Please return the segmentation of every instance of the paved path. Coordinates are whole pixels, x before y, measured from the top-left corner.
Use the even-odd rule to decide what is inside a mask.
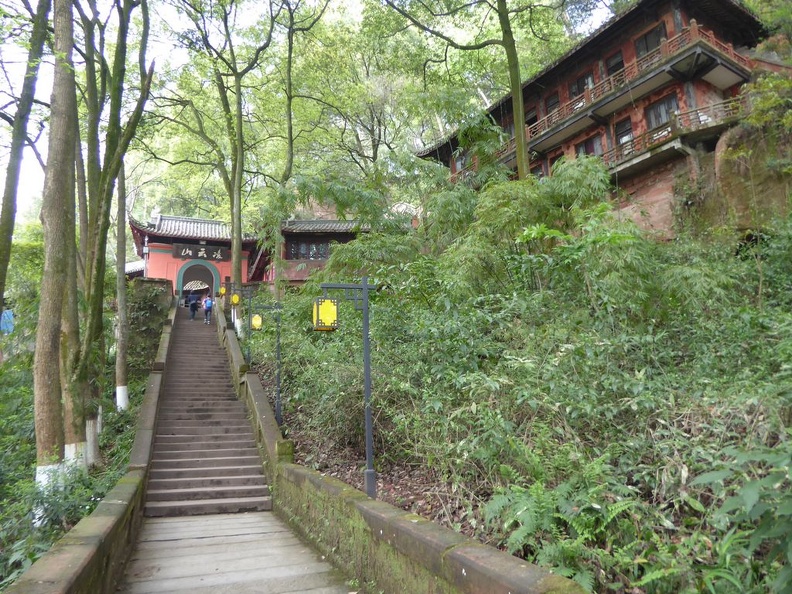
[[[270,512],[248,512],[248,513],[166,518],[146,518],[139,542],[128,564],[124,582],[119,591],[127,594],[164,593],[221,594],[225,593],[244,594],[260,593],[275,594],[295,593],[318,594],[346,594],[351,590],[344,585],[344,579],[331,566],[297,538],[286,525]]]
[[[175,321],[164,391],[162,395],[143,528],[118,591],[129,594],[158,593],[223,594],[277,594],[294,593],[319,594],[348,594],[344,578],[292,533],[288,526],[269,511],[271,506],[252,432],[244,407],[234,394],[224,350],[219,345],[215,326],[189,320],[187,308],[180,308]]]

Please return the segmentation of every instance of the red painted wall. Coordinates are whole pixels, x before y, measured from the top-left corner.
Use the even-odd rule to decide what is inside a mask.
[[[216,292],[227,277],[231,277],[232,261],[210,261],[198,259],[193,260],[189,259],[182,260],[173,256],[173,246],[169,244],[150,243],[146,272],[146,278],[161,278],[170,280],[173,284],[174,292],[178,294],[182,287],[178,285],[179,272],[185,270],[196,263],[205,263],[212,266],[206,266],[211,270],[214,277],[214,286],[210,288],[212,293]],[[242,251],[242,278],[247,280],[248,270],[248,251]]]

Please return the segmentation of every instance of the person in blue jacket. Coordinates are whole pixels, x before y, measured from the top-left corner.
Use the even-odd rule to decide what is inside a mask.
[[[204,300],[203,305],[204,306],[205,322],[206,324],[210,324],[213,305],[213,301],[210,293]]]

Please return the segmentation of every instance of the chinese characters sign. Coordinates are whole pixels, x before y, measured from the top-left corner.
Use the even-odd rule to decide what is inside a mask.
[[[215,261],[230,261],[230,251],[228,248],[215,246],[187,244],[173,244],[173,257],[181,259],[199,259]]]

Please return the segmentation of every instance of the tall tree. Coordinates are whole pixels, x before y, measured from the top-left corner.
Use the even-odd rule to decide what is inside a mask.
[[[221,177],[229,200],[232,234],[232,282],[238,285],[242,283],[242,201],[246,154],[245,127],[247,117],[244,98],[244,79],[261,64],[263,54],[271,45],[274,25],[282,6],[271,1],[266,3],[265,15],[251,27],[241,26],[241,19],[249,19],[250,12],[243,10],[243,3],[237,0],[222,0],[206,5],[185,0],[179,0],[177,6],[191,21],[193,28],[180,37],[191,52],[209,60],[208,72],[223,118],[223,141],[211,136],[206,127],[203,114],[197,107],[193,98],[169,97],[168,103],[183,107],[186,118],[177,118],[172,121],[192,132],[208,146],[212,166]],[[257,39],[253,44],[238,43],[246,37]]]
[[[127,200],[125,168],[122,164],[118,180],[116,246],[116,293],[117,327],[116,368],[116,405],[118,410],[125,410],[129,405],[127,377],[127,362],[129,326],[127,312],[127,300],[125,266],[126,242],[126,210]]]
[[[33,23],[24,80],[19,98],[16,104],[16,111],[12,118],[12,135],[0,216],[0,313],[3,310],[7,272],[11,254],[12,240],[16,217],[17,193],[24,146],[27,141],[27,129],[32,106],[34,101],[40,63],[47,35],[48,22],[51,5],[51,0],[39,0],[33,18]]]
[[[85,315],[79,353],[70,374],[73,393],[84,395],[85,401],[80,409],[86,420],[87,455],[89,464],[98,460],[97,420],[99,384],[91,379],[102,376],[104,350],[104,291],[106,267],[106,251],[115,186],[124,157],[135,134],[147,100],[155,65],[146,66],[146,49],[149,25],[147,0],[115,0],[112,8],[116,14],[115,44],[108,43],[105,37],[108,32],[106,17],[102,17],[93,0],[88,0],[86,5],[75,3],[80,19],[82,37],[80,49],[84,62],[84,77],[80,91],[86,118],[85,127],[85,172],[78,172],[79,180],[86,182],[78,195],[88,203],[80,205],[80,230],[82,251],[78,260],[82,263]],[[140,6],[142,15],[142,29],[138,49],[139,88],[124,123],[125,110],[130,101],[124,91],[129,83],[127,71],[130,28],[133,13]],[[108,58],[109,47],[114,53]]]
[[[70,0],[55,0],[54,23],[55,72],[51,102],[51,111],[47,169],[45,178],[41,216],[44,232],[45,253],[34,361],[34,395],[37,460],[36,480],[41,484],[49,484],[62,461],[64,444],[60,381],[60,339],[63,292],[68,271],[68,245],[74,238],[68,235],[67,211],[74,206],[75,112],[75,89],[72,56],[73,41],[72,4]]]
[[[321,0],[316,7],[308,5],[307,10],[303,13],[304,3],[300,0],[284,0],[283,5],[285,17],[283,24],[286,35],[286,56],[283,80],[284,84],[286,132],[285,130],[286,151],[284,168],[279,180],[281,185],[285,184],[292,176],[294,160],[294,109],[293,104],[295,96],[293,74],[295,39],[296,35],[306,33],[315,27],[321,18],[329,3],[329,0]]]
[[[410,138],[420,134],[423,63],[427,56],[414,34],[393,36],[374,28],[375,24],[366,19],[359,28],[345,21],[329,20],[311,34],[295,70],[295,78],[299,81],[295,96],[302,99],[303,104],[316,104],[322,110],[306,115],[320,122],[326,133],[314,136],[303,148],[323,169],[346,170],[370,180],[377,175],[376,164],[388,152],[408,145]]]
[[[419,29],[441,40],[454,49],[465,51],[477,51],[494,46],[501,47],[506,57],[515,127],[516,156],[518,177],[523,180],[529,173],[529,162],[525,134],[521,71],[514,24],[534,35],[542,36],[546,25],[554,17],[560,17],[565,9],[574,4],[589,4],[591,0],[552,0],[545,2],[538,0],[523,0],[513,4],[505,0],[463,0],[450,2],[437,0],[385,0],[386,4]],[[453,28],[470,26],[475,22],[479,22],[473,41],[463,41],[461,37],[447,32]]]

